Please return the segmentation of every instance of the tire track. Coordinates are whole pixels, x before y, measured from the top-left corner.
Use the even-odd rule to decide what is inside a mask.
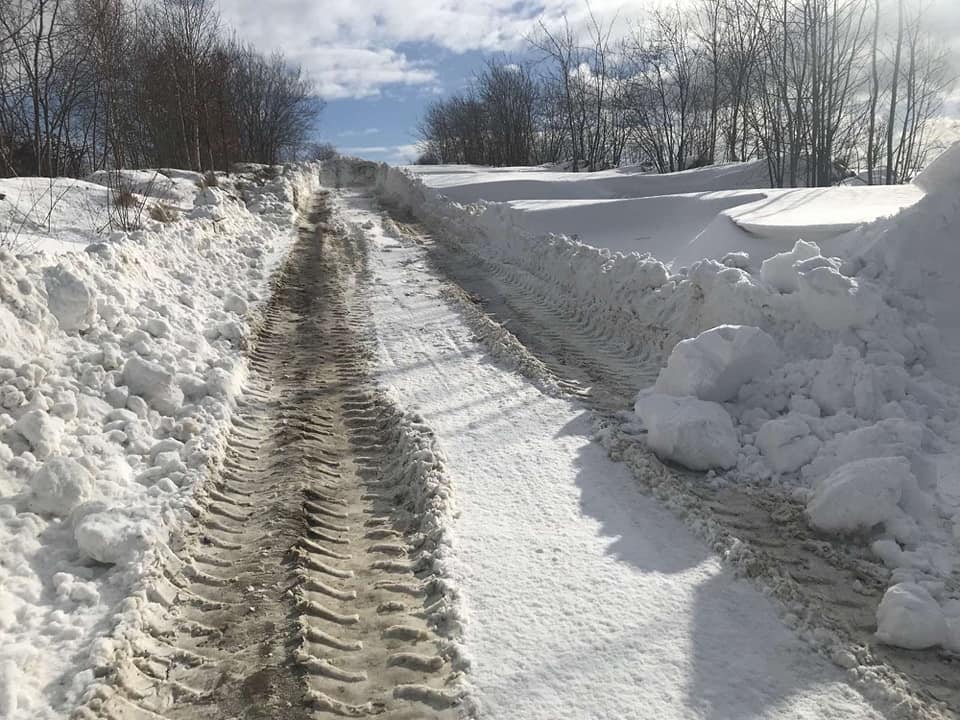
[[[459,303],[481,308],[512,334],[533,358],[524,367],[545,367],[553,383],[591,408],[598,418],[598,437],[615,460],[626,461],[643,487],[681,515],[689,525],[742,574],[759,580],[786,608],[785,620],[850,674],[851,681],[900,718],[954,718],[960,711],[960,660],[938,650],[912,652],[880,644],[872,637],[876,627],[875,610],[885,589],[889,571],[863,546],[817,535],[803,519],[804,506],[776,489],[704,482],[704,476],[658,460],[624,420],[638,390],[651,385],[664,363],[670,346],[668,334],[651,327],[648,347],[635,347],[598,331],[589,311],[565,300],[555,286],[516,266],[491,261],[453,238],[436,238],[406,210],[384,204],[383,227],[400,241],[421,245],[435,271],[456,286],[446,294]]]
[[[367,314],[363,295],[366,255],[362,240],[331,229],[325,195],[320,194],[279,277],[250,357],[250,375],[221,463],[197,494],[196,517],[173,548],[161,545],[151,559],[152,570],[140,594],[131,600],[128,620],[113,637],[114,663],[97,671],[101,678],[74,717],[103,720],[311,719],[376,716],[390,719],[466,717],[471,712],[463,690],[455,593],[440,574],[444,527],[450,499],[440,456],[428,427],[397,409],[371,383],[366,373]]]

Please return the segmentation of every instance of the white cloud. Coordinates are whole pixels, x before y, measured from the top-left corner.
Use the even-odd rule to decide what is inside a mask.
[[[338,137],[349,137],[366,136],[378,134],[382,131],[379,128],[372,127],[368,128],[353,130],[347,130],[337,134]]]
[[[437,78],[434,70],[422,63],[412,62],[403,54],[387,48],[376,49],[338,46],[319,46],[300,50],[288,49],[288,56],[307,70],[316,83],[319,94],[326,99],[359,98],[379,95],[382,88],[389,85],[428,85],[436,83]]]
[[[421,152],[421,147],[419,143],[397,145],[345,147],[337,148],[341,153],[388,163],[392,165],[399,165],[412,163]]]
[[[420,2],[387,0],[219,0],[224,20],[238,30],[240,35],[265,50],[280,50],[303,66],[317,81],[321,94],[330,99],[378,95],[384,87],[395,84],[425,86],[429,91],[437,88],[437,73],[430,64],[412,61],[398,49],[403,43],[421,43],[450,51],[516,51],[525,47],[525,36],[534,31],[539,18],[549,27],[557,28],[565,13],[574,27],[584,27],[589,9],[586,0],[427,0]],[[631,21],[642,17],[657,5],[671,6],[676,2],[689,3],[695,0],[591,0],[589,6],[602,23],[617,16],[616,33],[626,32]],[[933,0],[925,6],[927,15],[943,34],[953,38],[960,37],[960,14],[956,10],[957,0]]]
[[[532,31],[541,15],[549,26],[557,24],[565,11],[574,23],[582,22],[587,11],[584,0],[445,0],[406,2],[399,0],[270,0],[220,0],[222,18],[246,39],[265,51],[279,50],[298,63],[316,80],[320,94],[327,99],[368,97],[378,95],[384,87],[395,84],[426,86],[428,90],[437,90],[437,73],[429,64],[412,61],[397,47],[404,43],[423,43],[451,51],[516,51],[525,47],[525,36]],[[641,0],[593,0],[592,7],[599,17],[611,17],[615,11],[630,8],[633,15],[647,4]]]

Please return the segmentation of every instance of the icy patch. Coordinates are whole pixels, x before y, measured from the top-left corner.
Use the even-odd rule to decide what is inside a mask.
[[[736,465],[740,445],[730,417],[722,405],[689,397],[679,397],[657,393],[639,395],[635,405],[635,411],[648,431],[647,442],[650,449],[662,458],[676,462],[693,470],[703,471],[715,468],[730,468]]]

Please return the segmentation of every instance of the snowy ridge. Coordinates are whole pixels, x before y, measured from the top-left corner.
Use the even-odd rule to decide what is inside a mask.
[[[0,666],[0,715],[11,718],[58,718],[63,709],[74,706],[101,667],[111,662],[111,641],[92,638],[123,633],[137,604],[132,599],[183,519],[197,511],[193,490],[222,453],[222,438],[245,375],[244,349],[277,258],[290,244],[297,215],[296,200],[312,191],[318,183],[318,167],[259,168],[258,176],[221,177],[218,186],[203,188],[180,182],[182,218],[163,222],[144,217],[141,230],[114,232],[80,252],[58,255],[3,256],[0,326],[2,403],[0,453],[6,468],[0,475],[2,495],[0,534],[4,568],[0,590],[0,627],[5,655]]]
[[[931,625],[940,632],[926,633],[924,643],[957,649],[960,593],[956,563],[960,518],[956,474],[956,388],[937,377],[948,371],[949,327],[936,321],[934,300],[951,297],[950,277],[942,275],[940,296],[924,291],[931,274],[900,250],[917,235],[930,237],[930,209],[943,241],[929,240],[932,251],[921,261],[933,267],[947,263],[953,248],[946,240],[955,224],[956,196],[936,190],[945,180],[924,185],[928,196],[901,214],[858,229],[842,240],[853,244],[844,259],[823,257],[815,243],[798,243],[794,250],[770,258],[758,273],[743,255],[694,263],[686,273],[673,274],[654,258],[602,251],[559,236],[529,236],[511,225],[502,205],[482,202],[464,206],[448,201],[406,172],[384,166],[378,171],[377,189],[388,201],[406,206],[447,242],[567,308],[570,316],[659,369],[678,342],[725,324],[759,327],[790,360],[770,366],[752,366],[752,376],[736,384],[717,406],[733,420],[733,437],[728,430],[723,465],[735,450],[735,465],[720,480],[775,488],[808,504],[808,522],[826,532],[865,536],[879,561],[887,565],[890,585],[903,584],[910,593],[892,593],[903,601],[894,612],[886,602],[879,637],[888,642],[915,648],[909,628]],[[874,457],[904,458],[908,470],[890,485],[871,483],[871,475],[845,465]],[[726,368],[751,356],[721,354],[719,362],[702,340],[691,347],[688,372],[694,375]],[[687,451],[674,443],[667,458],[683,463]],[[830,521],[819,517],[820,509],[830,506],[840,514]],[[685,416],[695,423],[702,415],[695,409]],[[649,424],[662,415],[653,411],[644,418]]]

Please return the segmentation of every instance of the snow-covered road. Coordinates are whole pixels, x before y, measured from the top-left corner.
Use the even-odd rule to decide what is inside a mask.
[[[364,229],[371,241],[372,309],[379,341],[378,376],[405,409],[421,413],[445,453],[457,511],[446,570],[460,590],[473,696],[489,718],[757,718],[881,717],[844,681],[842,672],[811,651],[783,625],[773,604],[747,583],[737,580],[679,521],[638,489],[627,468],[610,461],[602,447],[590,441],[591,417],[581,406],[543,395],[533,384],[491,362],[462,318],[442,297],[443,282],[429,273],[422,249],[386,235],[368,198],[348,193],[341,200],[342,219]]]

